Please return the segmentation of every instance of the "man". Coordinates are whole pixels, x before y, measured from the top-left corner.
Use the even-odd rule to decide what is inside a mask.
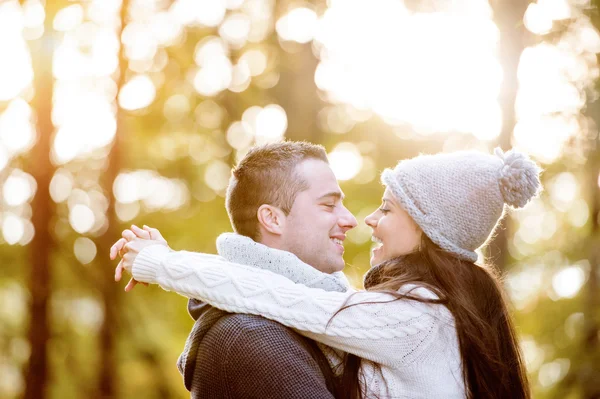
[[[322,147],[302,142],[282,142],[253,148],[233,171],[226,198],[226,207],[236,235],[226,234],[220,237],[217,244],[220,255],[230,261],[268,269],[303,284],[330,290],[345,290],[347,284],[341,272],[344,266],[343,247],[346,232],[356,226],[356,218],[342,205],[343,195]],[[188,308],[193,317],[197,320],[178,364],[186,385],[193,397],[227,398],[248,397],[275,398],[332,398],[335,390],[334,378],[328,362],[315,343],[276,323],[258,316],[226,313],[191,299]],[[137,236],[167,244],[156,229],[131,227],[110,251],[112,259],[126,245],[128,250],[115,272],[118,280],[124,267],[130,269],[137,254],[135,245],[127,244]],[[126,289],[132,288],[136,282],[130,282]]]

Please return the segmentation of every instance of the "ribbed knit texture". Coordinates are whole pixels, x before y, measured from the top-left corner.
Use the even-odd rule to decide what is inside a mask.
[[[133,276],[137,281],[160,284],[164,289],[202,300],[226,311],[261,315],[293,328],[303,335],[337,349],[352,353],[366,359],[361,370],[367,382],[363,389],[367,397],[420,398],[442,397],[447,398],[464,398],[460,356],[453,317],[444,306],[405,300],[394,301],[392,295],[369,292],[331,292],[298,284],[272,272],[238,264],[230,263],[219,257],[182,251],[175,252],[158,245],[145,248],[137,257],[133,267]],[[434,294],[422,287],[411,292],[426,298],[435,298]],[[358,304],[342,311],[336,312],[344,305]],[[380,367],[380,372],[376,371],[375,363]],[[403,287],[408,291],[415,286]]]
[[[475,251],[485,243],[493,232],[503,213],[505,203],[514,208],[522,207],[539,192],[541,186],[539,178],[540,168],[524,154],[514,151],[503,153],[500,149],[496,149],[495,156],[475,151],[464,151],[445,154],[423,155],[408,160],[400,161],[394,169],[386,169],[382,174],[382,181],[391,191],[396,199],[429,238],[445,250],[463,259],[475,262],[478,257]]]
[[[304,263],[294,254],[265,246],[247,237],[232,233],[223,233],[217,240],[217,248],[219,255],[229,261],[268,270],[286,277],[295,282],[316,288],[320,288],[330,291],[345,292],[350,287],[345,275],[341,272],[330,274],[323,273]],[[201,373],[196,371],[199,346],[208,332],[218,320],[228,314],[220,309],[210,307],[196,299],[189,299],[188,310],[196,321],[186,341],[184,349],[177,362],[177,366],[184,379],[184,384],[187,389],[196,393],[206,381],[200,380]],[[269,334],[263,338],[266,340],[281,337],[282,333],[272,326],[263,325],[254,320],[251,325],[260,327],[262,331]],[[326,351],[329,360],[333,367],[337,365],[342,361],[334,352]],[[247,326],[247,322],[236,319],[235,322]],[[141,268],[146,271],[144,261],[140,260]],[[225,335],[229,326],[222,325]]]

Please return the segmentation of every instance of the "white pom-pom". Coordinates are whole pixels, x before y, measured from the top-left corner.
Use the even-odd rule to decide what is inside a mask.
[[[505,203],[515,208],[519,208],[523,207],[535,196],[536,196],[541,185],[540,180],[540,168],[525,154],[512,150],[505,153],[499,148],[495,148],[495,154],[502,159],[504,163],[499,174],[499,186]]]

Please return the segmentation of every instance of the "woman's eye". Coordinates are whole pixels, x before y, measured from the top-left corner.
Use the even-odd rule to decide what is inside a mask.
[[[380,211],[385,215],[386,214],[389,212],[389,209],[387,209],[380,207],[379,210]]]
[[[325,204],[325,206],[329,208],[334,209],[336,205],[334,204]]]

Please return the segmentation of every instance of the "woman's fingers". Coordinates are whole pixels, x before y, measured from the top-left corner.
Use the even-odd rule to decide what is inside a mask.
[[[131,278],[125,288],[125,291],[128,292],[132,290],[138,283],[137,281],[132,278]]]
[[[118,256],[127,242],[127,240],[123,238],[121,238],[111,247],[110,252],[110,259],[113,260]]]
[[[135,225],[133,225],[132,224],[131,229],[135,234],[138,237],[144,239],[152,239],[150,232],[146,230],[142,229]]]
[[[136,237],[136,236],[131,230],[127,229],[122,232],[122,237],[128,241],[131,241],[135,239]]]
[[[163,237],[158,229],[149,227],[150,226],[144,225],[144,230],[148,232],[150,235],[151,239],[161,241],[166,242],[166,241]]]
[[[123,268],[123,260],[121,259],[115,270],[115,281],[120,281],[122,277]]]

